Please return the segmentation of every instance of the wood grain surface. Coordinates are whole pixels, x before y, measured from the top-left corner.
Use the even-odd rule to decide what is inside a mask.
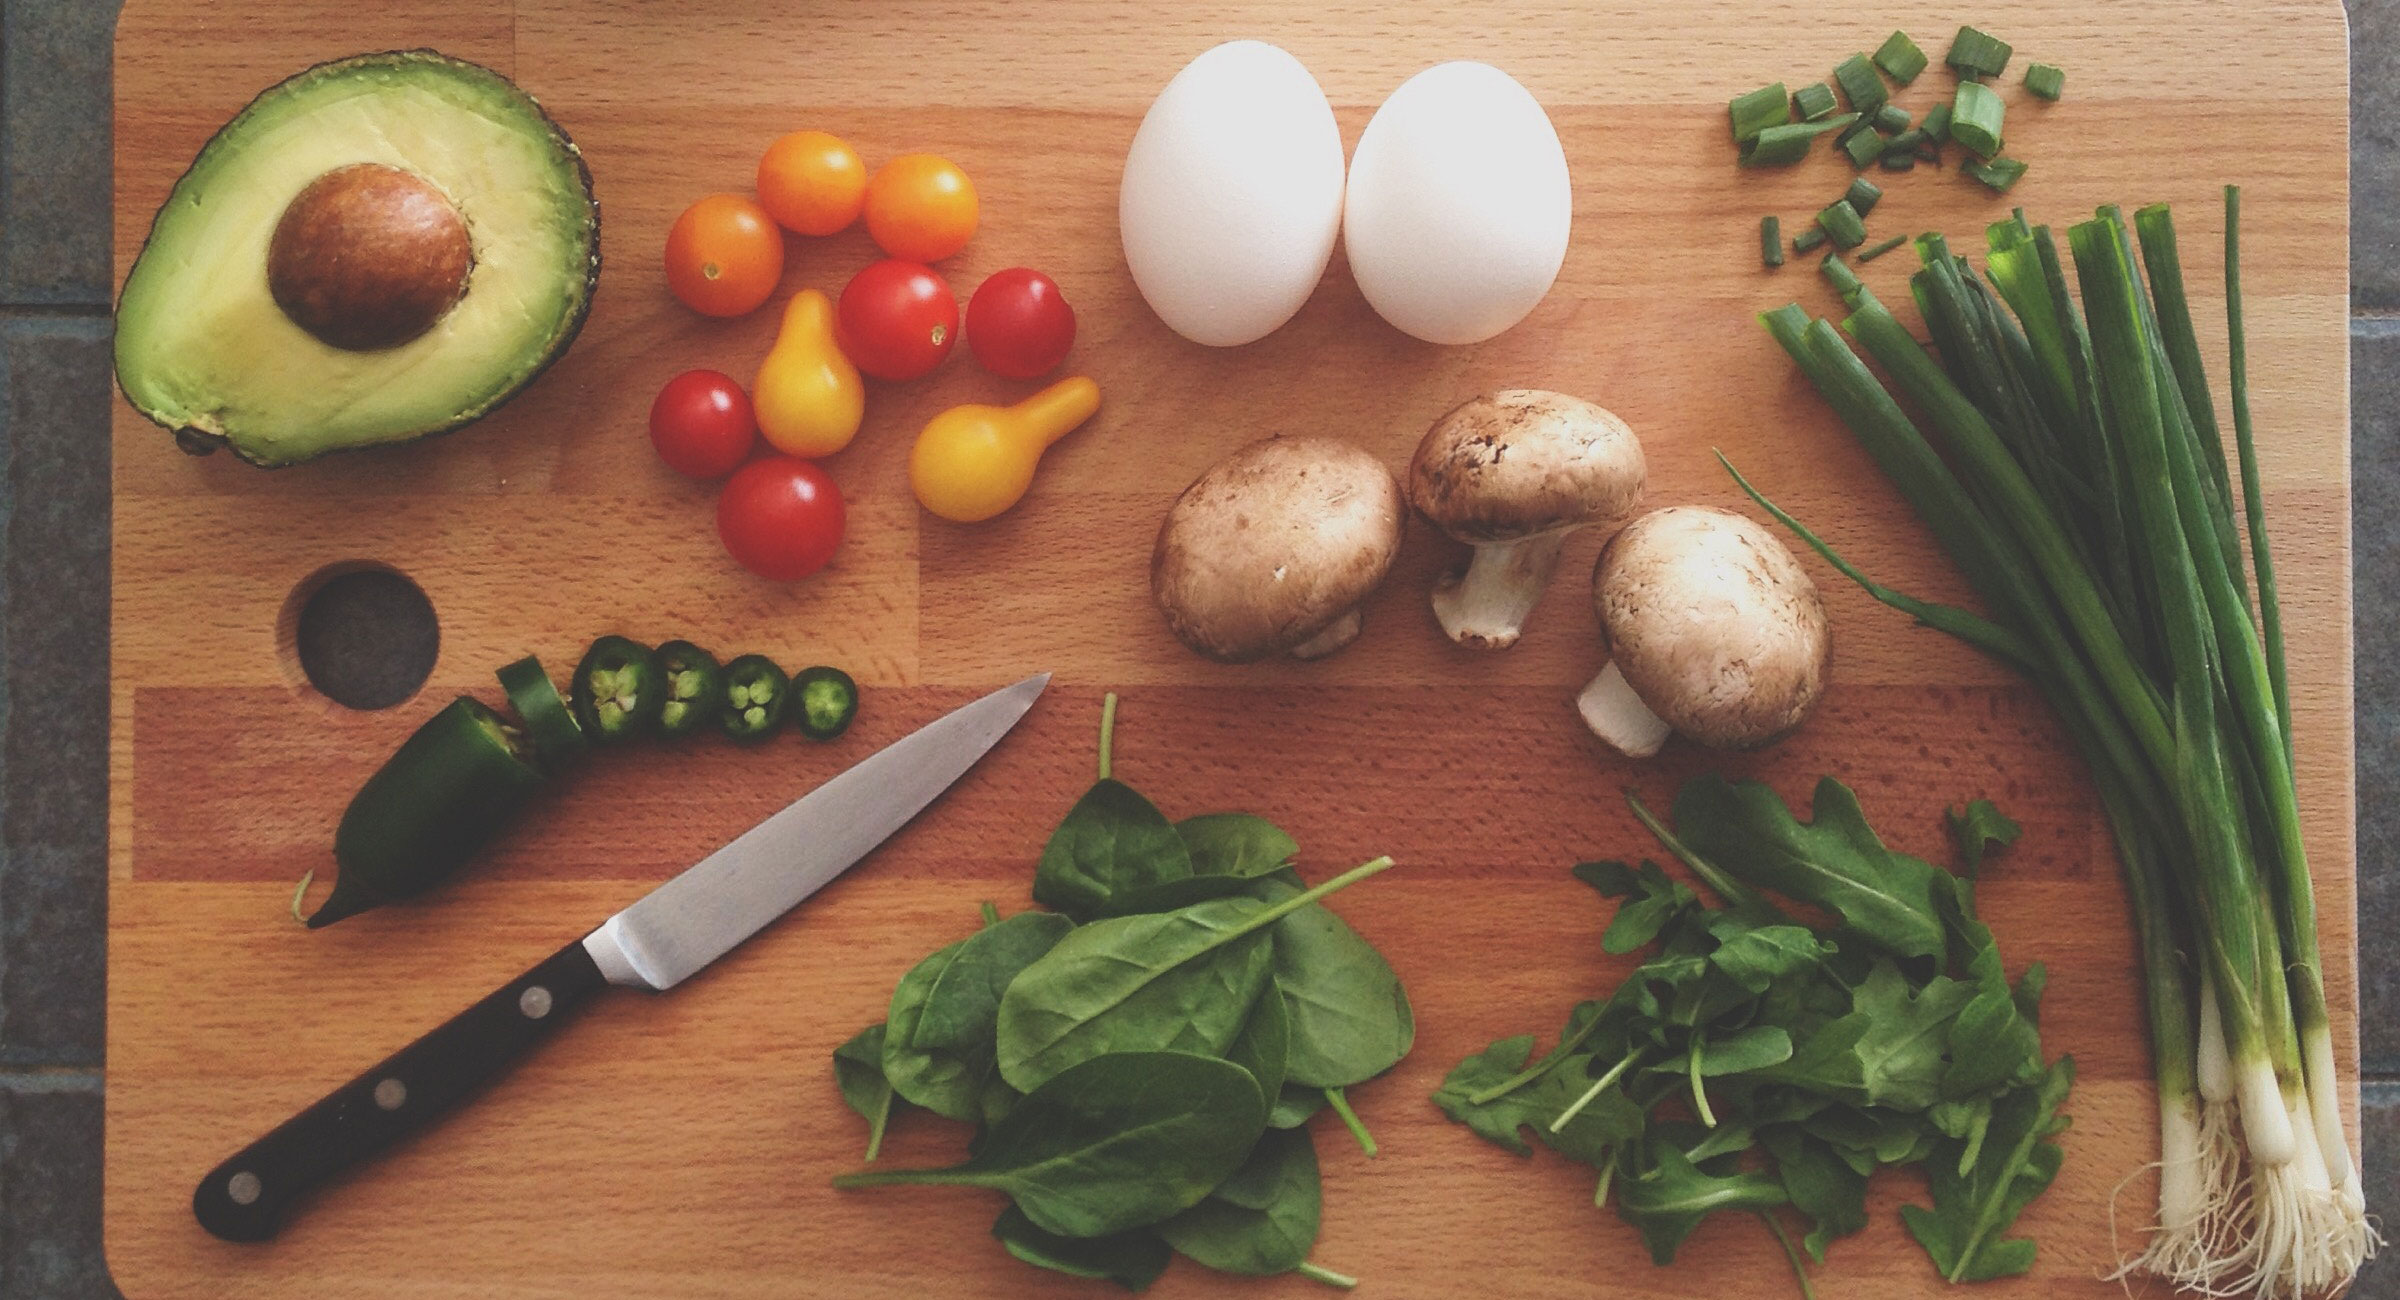
[[[1707,452],[1718,447],[1871,572],[1930,597],[1964,596],[1946,562],[1750,316],[1787,300],[1832,306],[1810,264],[1758,269],[1756,219],[1780,211],[1790,231],[1848,182],[1836,159],[1754,176],[1732,166],[1722,106],[1758,83],[1807,80],[1903,24],[1938,58],[1961,14],[1879,3],[1824,10],[1763,5],[1321,3],[504,3],[148,0],[127,6],[118,38],[116,245],[122,275],[170,184],[213,129],[260,89],[318,59],[426,44],[513,75],[581,144],[603,203],[606,275],[574,351],[497,416],[436,442],[269,472],[191,457],[121,404],[116,417],[106,1245],[132,1297],[1072,1296],[1103,1290],[1016,1265],[987,1234],[996,1199],[964,1190],[832,1191],[864,1140],[831,1084],[828,1051],[871,1020],[912,960],[971,928],[979,899],[1021,908],[1043,836],[1088,778],[1099,693],[1122,690],[1118,769],[1174,814],[1248,807],[1292,828],[1312,878],[1381,852],[1403,865],[1338,901],[1407,979],[1421,1026],[1415,1055],[1355,1097],[1384,1154],[1326,1132],[1323,1261],[1385,1297],[1788,1294],[1783,1262],[1754,1221],[1712,1222],[1673,1270],[1656,1270],[1579,1170],[1545,1154],[1526,1164],[1442,1120],[1425,1098],[1451,1064],[1503,1033],[1543,1031],[1625,968],[1597,951],[1604,915],[1566,866],[1646,846],[1618,791],[1664,798],[1697,771],[1760,776],[1796,800],[1827,771],[1853,784],[1891,842],[1945,861],[1940,808],[1989,795],[2027,827],[1982,897],[2011,964],[2048,963],[2045,1044],[2080,1061],[2065,1172],[2020,1225],[2041,1243],[2036,1274],[1978,1295],[2089,1296],[2142,1219],[2155,1140],[2131,938],[2107,840],[2080,768],[2039,699],[2000,669],[1874,605],[1812,561],[1836,622],[1836,683],[1814,721],[1771,753],[1614,760],[1580,729],[1568,697],[1601,663],[1582,576],[1600,539],[1580,536],[1519,648],[1495,657],[1449,647],[1424,606],[1451,546],[1417,526],[1353,649],[1318,664],[1206,665],[1174,643],[1148,605],[1146,556],[1166,503],[1216,457],[1271,431],[1338,433],[1400,465],[1434,415],[1490,386],[1550,386],[1611,406],[1645,438],[1653,503],[1738,501]],[[2218,184],[2243,183],[2254,392],[2290,633],[2302,786],[2344,1066],[2355,1057],[2346,343],[2346,41],[2338,4],[2018,0],[1996,33],[2070,73],[2065,102],[2038,106],[2008,77],[2010,149],[2034,167],[2007,202],[1944,169],[1890,179],[1875,230],[1949,229],[1963,245],[2012,201],[2061,226],[2101,203],[2175,203],[2207,355],[2222,356]],[[962,163],[982,191],[983,229],[945,272],[962,297],[989,270],[1030,263],[1058,278],[1083,326],[1070,366],[1102,384],[1101,415],[1051,451],[1028,500],[993,524],[958,528],[919,514],[905,486],[905,448],[932,411],[1023,392],[958,358],[927,381],[875,388],[859,442],[829,464],[851,504],[850,541],[828,572],[793,587],[751,581],[721,555],[708,488],[673,477],[646,446],[643,413],[664,378],[698,364],[751,374],[778,314],[704,321],[669,298],[657,254],[672,216],[705,192],[746,189],[765,143],[801,126],[841,133],[870,160],[930,149]],[[1575,175],[1575,238],[1556,289],[1524,324],[1475,348],[1419,345],[1374,318],[1340,261],[1290,326],[1241,350],[1186,345],[1145,309],[1125,272],[1113,221],[1119,164],[1149,98],[1194,54],[1240,35],[1283,43],[1321,79],[1350,143],[1389,90],[1430,62],[1479,57],[1511,71],[1549,107]],[[813,902],[669,997],[616,994],[470,1109],[327,1195],[269,1246],[232,1246],[204,1236],[187,1210],[194,1179],[226,1154],[839,768],[967,697],[1040,668],[1059,677],[1030,719],[940,804]],[[675,749],[603,758],[438,896],[306,933],[284,911],[357,783],[440,701],[529,650],[563,670],[602,631],[846,665],[869,690],[860,725],[837,745]],[[305,687],[277,627],[294,587],[331,564],[388,562],[423,586],[441,617],[440,659],[421,697],[379,713],[348,713]],[[1897,1298],[1937,1289],[1893,1210],[1921,1181],[1880,1179],[1871,1226],[1818,1272],[1827,1294]],[[837,288],[872,254],[859,233],[793,244],[785,289]],[[1156,1295],[1306,1296],[1310,1282],[1224,1278],[1178,1263]],[[948,1162],[965,1134],[920,1114],[897,1123],[887,1162]],[[1950,82],[1937,68],[1898,101],[1921,109]],[[2193,68],[2244,68],[2239,86],[2202,85]],[[1908,257],[1866,268],[1895,297]]]

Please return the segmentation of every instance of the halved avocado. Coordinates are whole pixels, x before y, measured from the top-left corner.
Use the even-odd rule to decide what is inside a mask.
[[[115,358],[118,382],[130,403],[196,453],[224,446],[255,465],[281,467],[340,450],[411,440],[466,425],[516,394],[565,350],[582,325],[599,275],[599,211],[580,152],[532,98],[492,70],[426,50],[361,55],[311,67],[259,95],[208,142],[162,206],[118,300]]]

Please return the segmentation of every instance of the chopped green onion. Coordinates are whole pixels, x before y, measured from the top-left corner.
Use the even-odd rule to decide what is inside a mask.
[[[1873,114],[1873,122],[1876,129],[1887,134],[1895,134],[1910,128],[1912,118],[1908,111],[1890,103],[1886,103]]]
[[[1884,193],[1880,188],[1862,176],[1854,179],[1843,197],[1862,218],[1869,215]]]
[[[1887,151],[1879,159],[1880,168],[1888,172],[1905,172],[1913,170],[1918,160],[1917,154],[1909,150]]]
[[[2028,66],[2024,79],[2024,84],[2028,92],[2039,98],[2049,101],[2058,101],[2063,90],[2064,70],[2053,65],[2035,63]]]
[[[1863,53],[1853,53],[1838,64],[1833,72],[1834,79],[1848,100],[1852,109],[1864,114],[1873,112],[1888,101],[1888,92],[1875,67]]]
[[[1830,114],[1836,106],[1836,97],[1833,88],[1821,81],[1803,87],[1792,95],[1791,110],[1793,115],[1803,121],[1816,121]]]
[[[1792,239],[1792,250],[1795,255],[1805,254],[1823,245],[1827,240],[1827,234],[1821,226],[1812,225]]]
[[[1855,208],[1846,199],[1837,202],[1821,211],[1816,218],[1817,224],[1824,229],[1836,249],[1849,249],[1865,241],[1865,230],[1863,220]]]
[[[1740,165],[1747,167],[1788,165],[1804,158],[1810,143],[1817,135],[1849,127],[1855,120],[1856,114],[1842,114],[1819,121],[1766,127],[1740,146]]]
[[[1862,287],[1859,279],[1838,253],[1828,253],[1820,265],[1820,272],[1845,301],[1849,301]]]
[[[1730,101],[1729,108],[1733,139],[1738,143],[1747,142],[1768,127],[1785,124],[1789,120],[1790,100],[1782,83],[1776,83],[1736,97]]]
[[[1770,214],[1761,218],[1760,233],[1762,264],[1769,268],[1782,266],[1785,260],[1782,243],[1779,217]]]
[[[1958,86],[1948,131],[1950,138],[1987,160],[1997,154],[2001,144],[2005,107],[1997,92],[1978,82],[1962,81]]]
[[[1857,131],[1843,139],[1841,148],[1849,157],[1856,168],[1862,169],[1872,162],[1881,154],[1885,142],[1884,137],[1871,129]]]
[[[1925,131],[1918,127],[1913,127],[1887,140],[1883,156],[1888,159],[1896,155],[1914,156],[1918,149],[1930,143]]]
[[[1970,26],[1961,26],[1945,59],[1946,64],[1958,70],[1960,76],[1971,79],[1986,76],[1998,76],[2005,68],[2013,53],[2013,47]]]
[[[2003,157],[1997,157],[1987,160],[1971,161],[1962,170],[1997,193],[2005,193],[2027,171],[2028,164],[2020,160]]]
[[[1927,139],[1938,145],[1948,141],[1953,115],[1952,104],[1941,103],[1929,108],[1919,126],[1925,133]]]
[[[1873,62],[1895,81],[1903,85],[1912,83],[1928,63],[1928,57],[1904,31],[1894,30],[1873,56]]]
[[[1861,263],[1873,260],[1899,247],[1907,241],[1907,237],[1903,235],[1890,237],[1861,251],[1857,256]]]

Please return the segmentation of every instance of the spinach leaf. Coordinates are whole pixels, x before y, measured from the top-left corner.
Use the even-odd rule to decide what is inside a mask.
[[[1770,1210],[1787,1203],[1787,1194],[1779,1181],[1765,1174],[1695,1165],[1674,1143],[1662,1142],[1655,1144],[1655,1165],[1641,1176],[1617,1180],[1616,1212],[1640,1232],[1656,1264],[1669,1265],[1683,1242],[1707,1215],[1722,1210]]]
[[[1887,849],[1867,824],[1852,791],[1829,776],[1817,783],[1811,822],[1801,824],[1768,786],[1754,782],[1734,784],[1706,775],[1687,783],[1674,801],[1675,832],[1689,846],[1744,883],[1824,908],[1840,917],[1849,932],[1899,957],[1939,957],[1943,951],[1943,931],[1933,898],[1941,874],[1925,862]]]
[[[1995,1103],[1979,1156],[1963,1171],[1938,1148],[1926,1165],[1934,1207],[1902,1206],[1902,1220],[1948,1281],[1977,1281],[2026,1273],[2035,1258],[2035,1245],[2030,1239],[2005,1239],[2004,1235],[2029,1202],[2049,1186],[2061,1164],[2061,1147],[2045,1140],[2066,1128],[2068,1121],[2057,1113],[2074,1077],[2074,1059],[2064,1056],[2033,1086],[2012,1090]]]
[[[1264,1129],[1265,1107],[1255,1082],[1243,1068],[1213,1057],[1177,1052],[1123,1052],[1096,1057],[1062,1071],[1032,1091],[989,1131],[968,1161],[946,1169],[866,1170],[837,1177],[837,1188],[914,1184],[975,1186],[1006,1192],[1036,1227],[1072,1238],[1100,1237],[1151,1225],[1198,1202],[1240,1167]]]
[[[1147,799],[1123,783],[1105,777],[1088,789],[1050,836],[1036,870],[1032,896],[1038,902],[1083,920],[1100,914],[1115,893],[1191,877],[1191,858],[1174,826]]]
[[[1321,1211],[1321,1188],[1318,1163],[1309,1131],[1268,1129],[1241,1168],[1198,1204],[1158,1224],[1156,1231],[1175,1250],[1214,1270],[1236,1274],[1267,1275],[1289,1272],[1305,1262],[1318,1236]]]
[[[1269,1112],[1268,1123],[1271,1128],[1290,1129],[1301,1127],[1329,1103],[1324,1089],[1307,1087],[1286,1082],[1280,1090]]]
[[[1036,1226],[1013,1204],[1002,1211],[991,1232],[1013,1256],[1028,1263],[1076,1277],[1109,1280],[1130,1291],[1140,1292],[1155,1282],[1171,1261],[1173,1252],[1154,1230],[1140,1229],[1094,1238],[1076,1238],[1048,1232]]]
[[[1297,854],[1297,842],[1269,820],[1246,813],[1219,813],[1194,816],[1175,823],[1175,828],[1188,852],[1191,872],[1196,875],[1248,878],[1264,875],[1285,866]]]
[[[832,1052],[836,1081],[845,1102],[868,1122],[868,1141],[864,1159],[869,1162],[876,1160],[894,1103],[894,1091],[883,1070],[882,1054],[887,1026],[879,1022],[864,1029]]]
[[[1276,984],[1270,978],[1254,1004],[1243,1027],[1224,1053],[1226,1059],[1244,1067],[1256,1080],[1271,1110],[1284,1088],[1290,1042],[1290,1023],[1285,999]]]
[[[902,978],[894,993],[888,1013],[881,1067],[894,1090],[907,1100],[952,1119],[979,1123],[989,1118],[983,1099],[996,1071],[995,1030],[1002,994],[1018,974],[1074,928],[1069,918],[1053,913],[1028,911],[993,924],[928,956]]]
[[[1287,1079],[1314,1087],[1345,1087],[1366,1081],[1393,1067],[1412,1048],[1414,1036],[1413,1012],[1402,983],[1379,951],[1330,910],[1312,901],[1283,917],[1272,930],[1273,974],[1286,999],[1292,1025]],[[1259,878],[1248,888],[1250,898],[1285,907],[1303,893],[1287,874]]]
[[[1633,952],[1653,941],[1666,926],[1697,905],[1697,897],[1690,889],[1667,876],[1657,863],[1645,860],[1637,871],[1618,861],[1585,862],[1572,867],[1572,874],[1594,887],[1603,897],[1623,898],[1601,940],[1602,950],[1615,956]]]

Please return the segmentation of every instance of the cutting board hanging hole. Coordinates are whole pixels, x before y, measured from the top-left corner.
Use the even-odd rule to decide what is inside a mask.
[[[415,695],[429,677],[439,654],[440,625],[431,601],[416,583],[392,567],[371,561],[347,561],[323,567],[297,584],[279,612],[278,648],[288,675],[305,691],[346,709],[377,710],[400,704]]]

